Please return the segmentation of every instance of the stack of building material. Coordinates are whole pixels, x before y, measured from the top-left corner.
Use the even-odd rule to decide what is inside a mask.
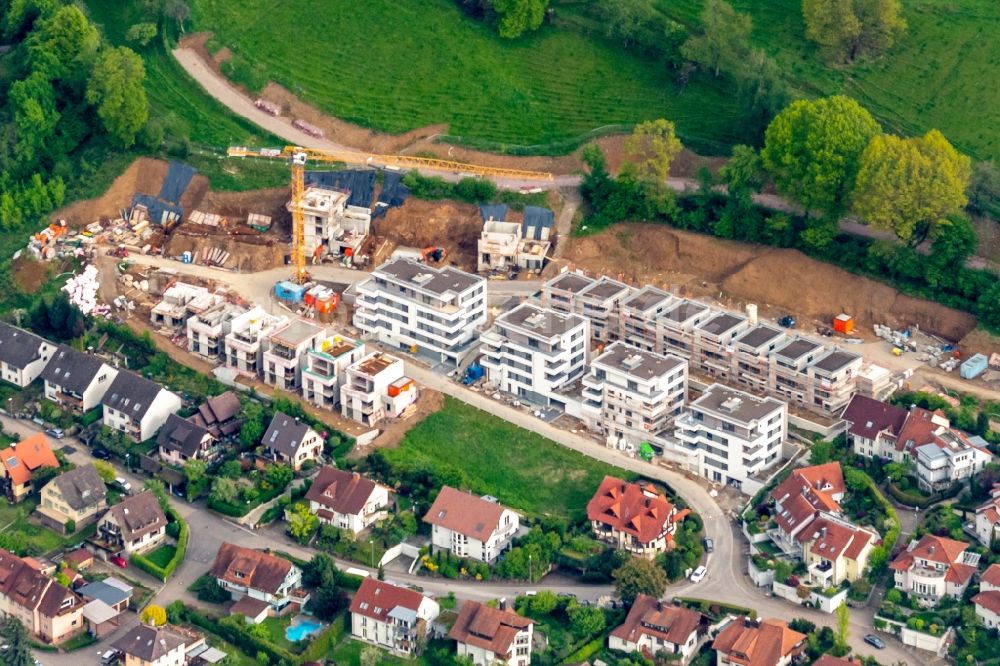
[[[321,138],[325,135],[322,129],[302,119],[296,119],[293,123],[293,127],[312,137]]]
[[[221,216],[217,214],[204,212],[199,210],[194,210],[189,216],[188,221],[192,223],[216,227],[225,226],[226,220]]]
[[[98,272],[95,266],[88,264],[80,274],[70,278],[62,289],[69,294],[70,301],[75,305],[85,314],[99,313],[102,308],[97,301],[97,294],[100,284],[98,280]]]
[[[272,224],[272,220],[270,216],[257,213],[250,213],[247,220],[247,224],[258,231],[265,232],[269,230]]]
[[[259,109],[272,116],[278,117],[281,112],[281,107],[275,103],[267,101],[263,99],[257,99],[254,104]]]
[[[202,263],[212,266],[223,266],[232,254],[220,248],[210,247],[204,247],[202,253]]]

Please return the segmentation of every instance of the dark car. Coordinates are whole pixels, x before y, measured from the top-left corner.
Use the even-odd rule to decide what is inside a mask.
[[[777,320],[778,325],[785,328],[794,328],[796,324],[796,321],[794,317],[790,315],[785,315]]]
[[[703,541],[704,548],[707,553],[711,553],[714,552],[714,543],[713,539],[706,537]]]
[[[104,449],[96,448],[91,451],[91,455],[95,458],[101,460],[109,460],[111,457],[111,453]]]
[[[884,649],[886,645],[884,641],[879,637],[873,634],[866,634],[863,640],[868,644],[878,649]]]

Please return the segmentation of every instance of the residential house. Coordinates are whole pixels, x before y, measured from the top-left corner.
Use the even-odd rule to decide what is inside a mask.
[[[674,435],[685,452],[693,458],[692,468],[700,475],[714,482],[733,486],[748,494],[754,494],[762,485],[762,474],[780,462],[782,445],[786,437],[788,412],[788,404],[773,398],[762,398],[719,384],[711,384],[674,422]]]
[[[484,221],[481,235],[477,243],[477,272],[481,273],[493,270],[504,271],[517,265],[518,246],[522,239],[523,230],[521,223],[489,219]]]
[[[467,601],[462,606],[456,620],[449,633],[449,638],[456,641],[456,652],[459,657],[471,660],[473,666],[493,666],[499,663],[509,666],[528,666],[531,662],[531,655],[533,631],[533,621],[503,608],[493,608],[479,602]]]
[[[856,395],[844,410],[842,417],[847,424],[847,438],[855,454],[870,457],[877,457],[899,461],[896,444],[909,412],[901,407],[865,396]]]
[[[230,332],[224,337],[225,366],[242,375],[254,377],[263,373],[263,354],[269,347],[271,334],[288,323],[288,317],[268,315],[260,306],[256,306],[230,321]]]
[[[565,399],[556,395],[557,391],[566,388],[584,375],[588,354],[589,320],[577,315],[567,315],[525,303],[497,317],[492,328],[481,336],[482,364],[486,371],[487,380],[503,391],[516,396],[520,399],[545,406],[565,407]]]
[[[365,356],[347,368],[340,391],[341,412],[343,416],[368,426],[373,427],[385,419],[398,417],[411,405],[417,401],[418,393],[415,382],[404,374],[404,365],[403,360],[380,351],[376,351]]]
[[[978,540],[984,545],[989,547],[996,538],[1000,537],[1000,484],[995,484],[991,490],[991,496],[989,500],[977,508],[975,514],[975,530]]]
[[[872,530],[854,525],[847,521],[832,516],[824,515],[812,522],[798,537],[802,547],[802,559],[806,565],[810,582],[814,585],[825,588],[839,585],[845,581],[853,582],[862,578],[868,567],[868,560],[872,551],[879,540],[879,535]]]
[[[962,483],[983,469],[995,459],[988,447],[988,442],[979,436],[969,436],[959,431],[950,429],[939,429],[932,441],[916,447],[917,474],[918,484],[924,491],[932,492],[946,489],[957,483]]]
[[[52,450],[47,436],[43,433],[37,433],[22,441],[12,443],[9,448],[0,451],[0,465],[2,465],[4,491],[8,499],[13,502],[19,502],[35,489],[32,480],[35,473],[43,467],[58,468],[59,463]]]
[[[209,463],[218,458],[221,453],[217,438],[206,428],[196,424],[193,420],[184,419],[174,414],[170,414],[161,429],[157,437],[157,443],[160,457],[163,461],[171,464],[183,466],[188,460],[196,459]]]
[[[401,587],[366,577],[352,600],[350,607],[352,635],[390,650],[396,654],[410,655],[415,647],[426,640],[431,625],[441,611],[438,603],[414,590]]]
[[[646,286],[621,301],[619,305],[618,339],[630,345],[648,352],[657,352],[659,348],[657,337],[657,321],[675,302],[674,296],[653,286]]]
[[[422,520],[432,525],[432,542],[435,548],[448,550],[458,557],[491,563],[509,547],[519,527],[520,515],[494,501],[457,490],[445,485]]]
[[[118,370],[108,365],[98,357],[61,345],[56,350],[40,375],[44,382],[45,397],[69,411],[79,414],[98,407],[104,395],[117,375]]]
[[[188,351],[214,361],[225,353],[225,338],[232,330],[232,323],[247,312],[246,308],[234,305],[227,302],[221,302],[204,311],[190,317],[186,321],[187,344]]]
[[[0,617],[17,617],[36,640],[49,644],[60,644],[84,631],[83,601],[75,592],[58,584],[55,579],[44,574],[25,560],[5,550],[0,549]]]
[[[688,514],[688,510],[679,511],[667,498],[650,487],[624,481],[607,475],[587,505],[587,514],[596,537],[612,544],[615,548],[646,558],[651,558],[673,547],[673,539],[677,524]]]
[[[804,651],[807,635],[792,630],[785,621],[776,619],[752,620],[744,616],[739,616],[729,621],[718,633],[712,644],[717,656],[716,666],[786,666]]]
[[[837,515],[841,513],[840,502],[843,498],[846,488],[840,463],[835,461],[825,464],[793,469],[790,475],[771,492],[770,496],[774,503],[774,515],[777,527],[773,535],[775,542],[788,552],[797,550],[797,537],[809,524],[823,513]]]
[[[111,647],[124,653],[123,666],[185,666],[185,656],[188,638],[167,626],[155,627],[143,624],[138,624],[112,643]]]
[[[992,629],[1000,628],[1000,564],[992,564],[984,571],[980,577],[979,593],[972,598],[977,616],[986,627]]]
[[[183,405],[180,396],[163,388],[158,384],[129,371],[122,370],[116,376],[102,399],[104,425],[124,433],[134,442],[143,442],[153,437],[170,415],[180,410]]]
[[[551,237],[554,227],[554,214],[551,209],[532,206],[526,206],[523,212],[522,233],[522,239],[518,244],[517,263],[520,268],[540,273],[546,264],[552,243]]]
[[[121,556],[145,552],[159,545],[164,540],[167,521],[156,496],[149,490],[126,498],[120,503],[111,507],[98,521],[97,534],[95,538],[102,549],[112,554]]]
[[[663,356],[636,348],[622,342],[615,342],[590,363],[590,373],[583,376],[583,397],[582,412],[587,428],[601,432],[609,446],[620,448],[634,447],[667,429],[670,422],[682,411],[687,394],[688,376],[688,363],[675,355]]]
[[[267,603],[273,616],[289,610],[300,610],[309,599],[309,594],[300,588],[302,573],[301,569],[287,560],[267,552],[247,548],[224,542],[219,548],[210,573],[220,586],[230,592],[233,599],[238,601],[245,596]]]
[[[435,361],[456,365],[475,349],[479,330],[486,322],[486,279],[451,267],[437,269],[409,259],[394,259],[376,268],[370,278],[357,285],[356,308],[353,321],[355,327],[382,344],[413,352]]]
[[[306,188],[302,194],[301,203],[303,218],[303,241],[306,252],[311,255],[318,247],[329,250],[332,241],[342,233],[338,223],[344,215],[350,194],[351,193],[314,185]],[[290,200],[285,206],[290,213],[294,204]]]
[[[347,384],[346,375],[347,368],[365,357],[365,346],[362,341],[350,339],[340,335],[333,335],[320,340],[315,348],[311,348],[306,351],[305,362],[302,372],[302,396],[309,402],[320,407],[333,410],[341,403],[342,387]]]
[[[305,364],[305,357],[308,350],[316,347],[325,334],[325,328],[301,319],[294,319],[284,327],[273,332],[269,337],[268,349],[263,352],[263,382],[274,386],[278,389],[298,394],[302,387],[302,370]]]
[[[40,375],[55,352],[56,345],[25,330],[0,322],[0,379],[22,388],[26,387]]]
[[[219,395],[208,398],[189,419],[193,423],[198,426],[207,429],[211,435],[217,439],[229,438],[239,432],[242,422],[239,415],[242,408],[239,398],[231,391],[227,391]]]
[[[64,473],[53,479],[41,489],[41,500],[36,510],[43,522],[54,529],[63,531],[70,522],[74,531],[79,530],[97,519],[97,515],[107,508],[105,485],[93,464],[86,464]]]
[[[164,290],[161,300],[151,309],[150,316],[151,324],[155,327],[168,329],[174,333],[179,332],[186,327],[186,323],[190,317],[207,311],[222,302],[222,297],[211,293],[204,287],[181,282],[176,282]]]
[[[889,566],[894,572],[895,588],[916,597],[922,605],[934,605],[946,596],[961,598],[976,571],[980,555],[968,550],[968,543],[928,534],[918,540],[913,540],[896,558]]]
[[[309,502],[310,511],[316,515],[322,523],[332,525],[338,528],[351,531],[355,535],[388,516],[390,489],[358,474],[328,466],[324,466],[319,470],[304,498]]]
[[[320,462],[322,456],[324,443],[322,437],[310,427],[296,419],[278,411],[274,416],[261,442],[264,457],[274,462],[286,464],[296,471],[300,470],[306,461]]]
[[[609,633],[608,645],[609,649],[630,653],[640,652],[648,658],[665,653],[671,655],[680,655],[678,664],[688,663],[697,648],[699,632],[705,619],[702,614],[690,609],[668,603],[641,593],[635,599],[624,622]]]

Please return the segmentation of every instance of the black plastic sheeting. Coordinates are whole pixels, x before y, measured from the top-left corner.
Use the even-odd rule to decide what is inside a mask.
[[[382,208],[389,207],[389,208],[402,206],[406,199],[410,194],[409,189],[402,182],[402,174],[395,172],[387,172],[385,174],[380,195],[378,201]]]
[[[542,229],[547,228],[552,228],[554,224],[554,213],[550,209],[533,206],[526,206],[524,210],[524,219],[523,224],[524,234],[526,238],[537,240],[542,240]]]
[[[315,186],[350,191],[350,196],[346,205],[367,208],[372,208],[376,175],[375,170],[345,170],[343,171],[306,171],[304,175],[304,183],[306,187]]]
[[[502,222],[507,220],[508,206],[505,204],[489,204],[480,206],[480,212],[482,220],[484,223],[490,220],[490,219]]]
[[[195,168],[189,165],[173,161],[169,163],[168,172],[163,182],[158,198],[166,202],[175,204],[179,204],[182,196],[193,177],[197,172]]]
[[[150,195],[136,193],[133,197],[132,204],[133,207],[140,204],[145,205],[148,211],[148,217],[153,224],[162,224],[164,211],[175,213],[180,220],[183,216],[183,208],[178,204],[171,203]]]

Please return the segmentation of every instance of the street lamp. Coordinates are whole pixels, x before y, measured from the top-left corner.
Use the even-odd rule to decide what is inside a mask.
[[[375,540],[371,539],[369,541],[371,548],[370,563],[370,567],[374,569],[374,541]]]
[[[129,464],[130,454],[126,452],[125,455],[125,459],[126,471],[130,471],[130,468]]]
[[[529,581],[533,581],[532,562],[532,558],[531,554],[528,555],[529,571]]]

